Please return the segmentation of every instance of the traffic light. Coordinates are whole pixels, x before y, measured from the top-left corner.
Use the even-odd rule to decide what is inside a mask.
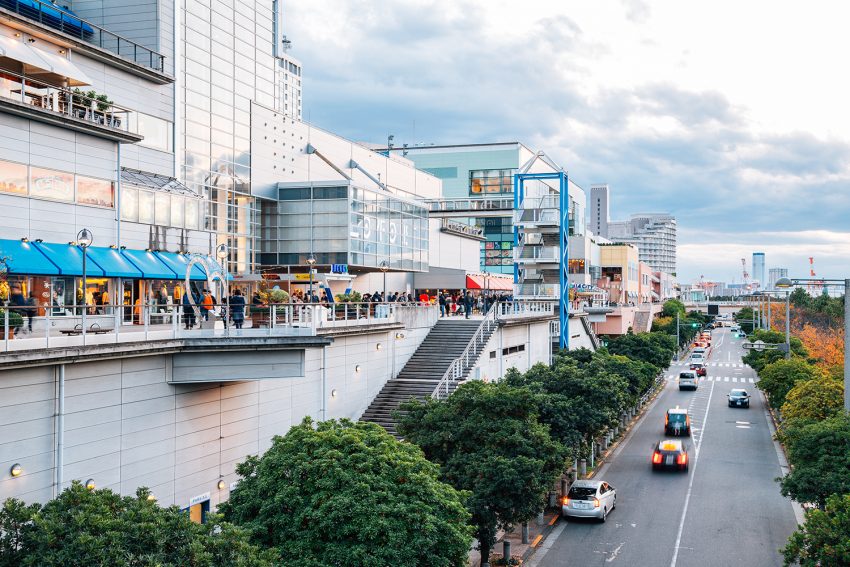
[[[699,327],[699,323],[693,323],[690,325],[694,328],[698,328]]]

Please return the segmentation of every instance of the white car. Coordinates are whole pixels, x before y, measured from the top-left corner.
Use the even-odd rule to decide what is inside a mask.
[[[616,507],[616,490],[606,482],[601,480],[578,480],[571,485],[569,492],[562,502],[562,516],[570,517],[596,518],[602,522],[606,521],[607,515]]]
[[[697,390],[699,381],[699,379],[696,372],[692,371],[684,371],[679,374],[678,383],[679,390],[690,389]]]

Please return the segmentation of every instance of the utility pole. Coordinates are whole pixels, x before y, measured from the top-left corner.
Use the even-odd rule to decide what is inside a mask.
[[[677,310],[676,317],[676,331],[677,353],[677,362],[679,359],[680,340],[679,319],[679,313]]]

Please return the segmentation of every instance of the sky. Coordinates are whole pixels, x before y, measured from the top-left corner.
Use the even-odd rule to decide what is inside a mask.
[[[767,268],[786,267],[792,277],[807,277],[811,255],[818,277],[850,277],[850,81],[844,58],[850,51],[850,3],[841,0],[684,2],[672,0],[599,0],[595,2],[521,0],[286,0],[284,31],[293,43],[292,55],[303,61],[304,119],[350,139],[384,144],[391,133],[396,143],[450,144],[519,141],[552,157],[585,190],[593,183],[608,183],[611,189],[611,217],[617,221],[639,212],[666,212],[678,217],[678,273],[680,280],[741,281],[741,257],[750,265],[753,251],[765,252]]]

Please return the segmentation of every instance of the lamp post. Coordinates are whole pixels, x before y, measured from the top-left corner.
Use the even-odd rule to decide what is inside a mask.
[[[789,288],[802,282],[809,282],[816,281],[825,286],[830,283],[834,285],[843,285],[844,289],[844,405],[845,411],[850,412],[850,359],[848,359],[848,350],[850,347],[850,279],[842,279],[784,278],[780,278],[775,284],[777,288]],[[789,328],[790,315],[786,319],[786,333]],[[790,291],[789,289],[788,301],[790,302]]]
[[[383,274],[383,294],[382,299],[385,303],[387,300],[387,296],[386,291],[387,293],[386,280],[387,272],[389,269],[389,264],[387,260],[383,260],[379,266]]]
[[[306,259],[306,264],[308,265],[309,285],[309,295],[308,302],[313,304],[313,279],[312,281],[314,266],[316,263],[316,259],[312,255]]]
[[[230,306],[229,301],[227,276],[228,272],[226,268],[226,259],[228,255],[228,249],[227,244],[223,243],[216,247],[216,255],[222,268],[223,274],[223,282],[222,286],[223,290],[222,296],[224,305],[226,305],[225,320],[225,327],[227,327],[227,321],[230,315],[229,310]]]
[[[82,336],[85,337],[86,331],[86,321],[87,301],[86,297],[87,285],[87,248],[93,243],[93,235],[89,229],[84,228],[77,234],[77,243],[82,249],[83,254],[82,271],[82,297],[83,301],[82,320]]]

